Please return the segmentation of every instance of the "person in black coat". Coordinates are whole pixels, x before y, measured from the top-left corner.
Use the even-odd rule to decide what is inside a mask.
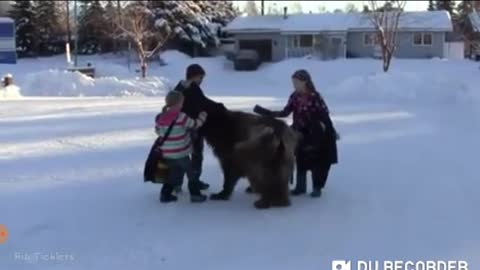
[[[196,119],[201,111],[205,111],[209,114],[216,115],[216,112],[226,110],[225,106],[221,103],[218,103],[206,97],[200,86],[206,74],[205,70],[199,64],[190,64],[186,70],[186,78],[178,83],[174,89],[184,94],[184,103],[182,111],[191,118]],[[202,129],[192,132],[193,153],[191,158],[194,175],[200,182],[200,187],[202,190],[210,188],[208,184],[199,180],[202,173],[202,169],[204,145],[204,138],[202,134]],[[177,190],[182,187],[177,187]]]
[[[306,178],[308,170],[312,172],[313,188],[312,197],[320,197],[327,180],[331,165],[338,163],[338,159],[337,146],[336,142],[339,138],[329,114],[328,108],[323,98],[316,90],[309,73],[305,70],[298,70],[292,75],[292,79],[295,90],[291,95],[287,104],[283,110],[279,111],[271,111],[258,105],[255,106],[254,111],[259,114],[274,117],[287,117],[293,112],[293,121],[292,128],[301,134],[301,138],[296,153],[296,188],[290,193],[294,195],[306,194]]]

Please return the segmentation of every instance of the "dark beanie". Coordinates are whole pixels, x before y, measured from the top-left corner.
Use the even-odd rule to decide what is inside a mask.
[[[188,66],[186,72],[186,78],[187,80],[193,78],[193,77],[201,75],[201,76],[205,75],[205,70],[198,64],[192,64]]]

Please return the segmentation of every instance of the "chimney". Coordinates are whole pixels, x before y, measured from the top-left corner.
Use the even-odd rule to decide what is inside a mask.
[[[288,16],[287,15],[288,8],[286,5],[284,8],[284,17],[283,15],[284,19],[287,19]]]

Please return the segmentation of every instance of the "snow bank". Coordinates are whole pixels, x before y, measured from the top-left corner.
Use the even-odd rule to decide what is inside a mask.
[[[71,72],[59,70],[47,70],[31,73],[26,75],[21,82],[22,92],[24,96],[148,96],[163,95],[169,88],[167,80],[160,77],[152,77],[144,79],[137,78],[129,79],[119,79],[116,77],[103,77],[94,79],[77,72]]]
[[[373,101],[419,105],[451,104],[455,103],[464,104],[475,102],[480,105],[480,72],[475,62],[462,60],[416,59],[394,59],[390,72],[384,73],[381,69],[381,61],[371,59],[342,59],[331,61],[321,61],[313,59],[291,59],[272,65],[263,68],[264,80],[271,80],[272,89],[285,89],[281,95],[287,97],[292,92],[291,74],[298,69],[305,69],[309,71],[318,90],[329,100],[337,100]]]
[[[174,50],[168,50],[164,52],[163,52],[160,57],[168,64],[182,64],[182,65],[192,60],[193,59],[189,56],[181,52]]]
[[[443,76],[429,76],[416,72],[395,72],[383,73],[359,76],[354,76],[347,78],[337,85],[330,88],[326,89],[327,94],[334,98],[375,101],[398,103],[439,104],[444,104],[463,103],[478,100],[479,97],[474,85],[464,80]]]

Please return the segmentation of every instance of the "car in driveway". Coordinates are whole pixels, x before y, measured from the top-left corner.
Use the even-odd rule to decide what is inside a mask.
[[[233,60],[234,64],[234,69],[238,71],[250,71],[257,70],[261,63],[261,60],[259,55],[257,51],[253,50],[239,50],[236,55],[235,55]]]

